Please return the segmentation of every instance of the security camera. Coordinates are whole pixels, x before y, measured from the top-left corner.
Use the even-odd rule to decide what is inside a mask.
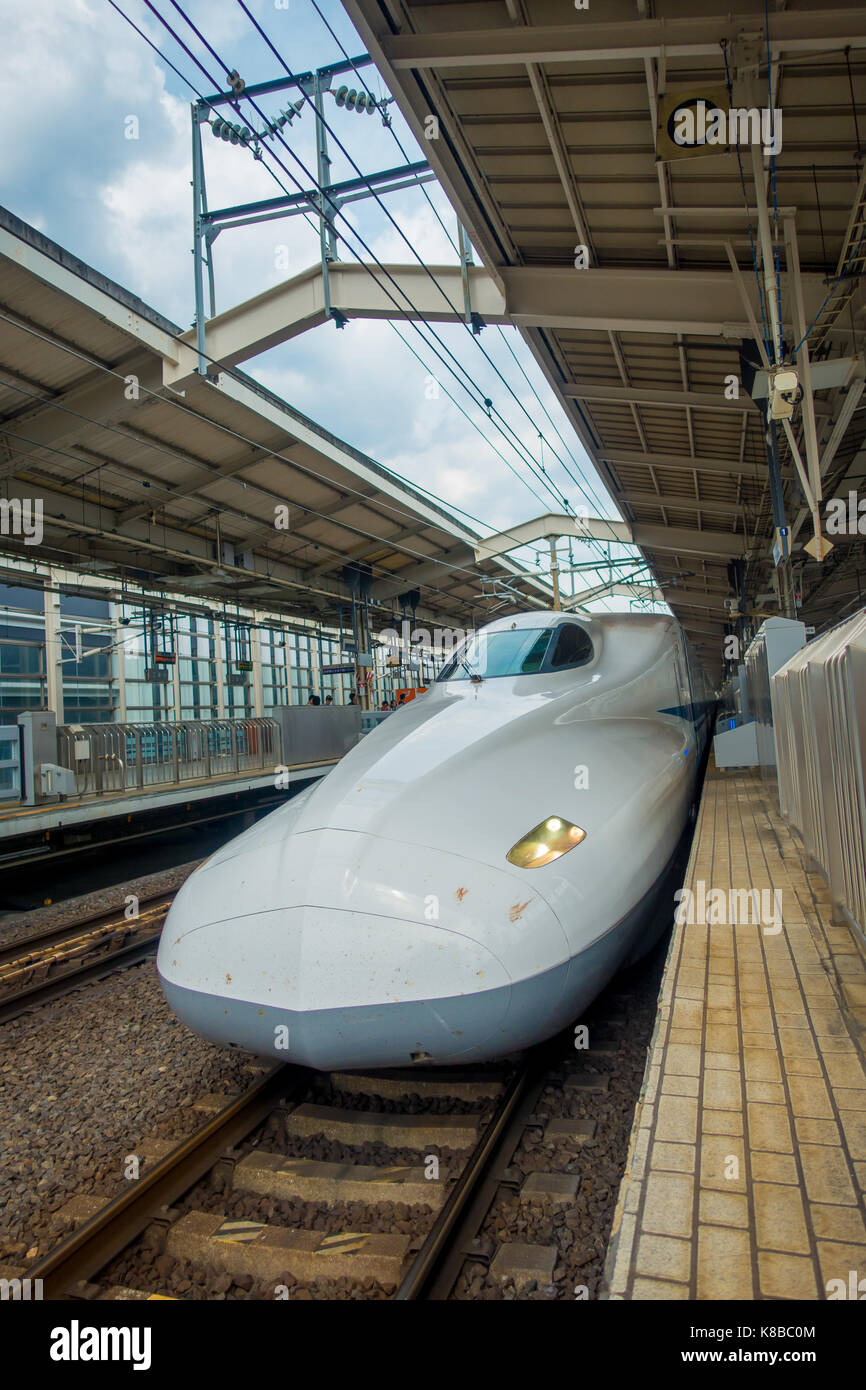
[[[782,420],[791,418],[794,407],[800,396],[799,380],[796,372],[791,370],[777,371],[770,379],[770,418],[776,420]]]

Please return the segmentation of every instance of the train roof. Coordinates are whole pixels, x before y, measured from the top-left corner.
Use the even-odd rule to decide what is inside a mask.
[[[551,627],[568,622],[576,622],[588,628],[600,626],[607,629],[629,626],[644,626],[676,623],[676,619],[669,613],[590,613],[567,610],[541,610],[534,609],[496,619],[479,630],[486,632],[504,631],[523,628],[540,628]]]

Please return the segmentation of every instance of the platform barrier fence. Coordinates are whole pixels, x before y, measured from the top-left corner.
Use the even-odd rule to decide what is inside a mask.
[[[843,907],[862,932],[866,932],[866,609],[800,649],[772,678],[773,721],[776,740],[780,807],[784,817],[801,832],[806,850],[828,879],[834,905]]]
[[[216,779],[248,771],[273,771],[283,761],[279,721],[270,717],[170,723],[105,724],[60,726],[57,731],[59,763],[74,772],[78,796],[99,795],[114,792],[137,792],[194,781]]]

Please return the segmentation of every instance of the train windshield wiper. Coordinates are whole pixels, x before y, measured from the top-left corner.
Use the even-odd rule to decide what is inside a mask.
[[[467,673],[470,679],[474,683],[482,683],[483,678],[477,671],[473,669],[465,659],[461,656],[459,659],[461,665]]]

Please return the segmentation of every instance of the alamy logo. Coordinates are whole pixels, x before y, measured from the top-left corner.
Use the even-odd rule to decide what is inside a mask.
[[[55,1361],[132,1361],[134,1371],[150,1369],[151,1364],[151,1328],[144,1327],[81,1326],[78,1320],[72,1320],[69,1327],[55,1327],[51,1333],[50,1358]]]
[[[43,1297],[43,1283],[41,1279],[32,1280],[27,1277],[23,1279],[17,1277],[10,1279],[0,1277],[0,1301],[41,1301]]]
[[[866,1278],[859,1278],[859,1271],[849,1269],[847,1284],[843,1278],[832,1278],[827,1281],[826,1286],[828,1300],[845,1300],[862,1301],[866,1300]]]
[[[14,499],[0,499],[0,534],[6,536],[10,535],[23,537],[25,545],[41,544],[43,537],[43,498]]]
[[[828,534],[866,535],[866,498],[860,499],[856,491],[850,489],[846,504],[845,498],[833,498],[827,501],[825,527]]]
[[[702,99],[684,101],[672,114],[670,125],[672,142],[681,147],[754,145],[761,144],[765,155],[778,155],[782,147],[782,110],[778,108],[732,108],[726,111]]]
[[[782,929],[782,891],[778,889],[708,889],[703,880],[698,880],[693,888],[680,888],[673,894],[676,905],[675,920],[678,925],[761,925],[766,935],[777,935]]]

